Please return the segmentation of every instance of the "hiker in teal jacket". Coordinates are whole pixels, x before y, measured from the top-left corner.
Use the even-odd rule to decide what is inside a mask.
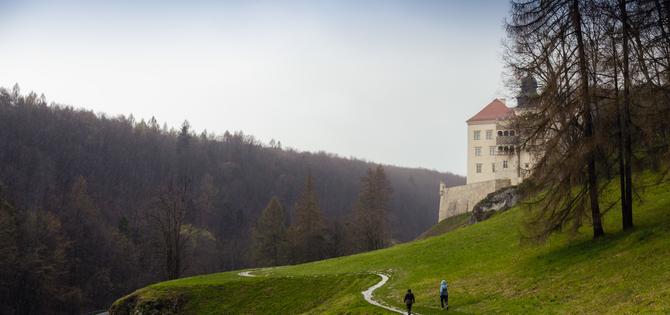
[[[448,309],[448,285],[446,281],[444,280],[442,280],[440,286],[439,293],[440,291],[440,300],[442,308],[444,309],[446,305],[446,307],[447,311]]]

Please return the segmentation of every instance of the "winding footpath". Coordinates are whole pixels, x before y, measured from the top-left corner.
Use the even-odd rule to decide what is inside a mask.
[[[381,281],[374,285],[370,287],[366,290],[361,292],[365,300],[370,304],[387,310],[393,312],[401,314],[405,314],[406,312],[400,309],[390,306],[386,305],[381,302],[374,299],[373,295],[374,291],[386,284],[389,279],[387,275],[380,273],[374,273],[381,277]],[[239,276],[244,277],[255,277],[257,276],[250,273],[253,271],[244,271],[238,273]],[[417,313],[413,312],[412,314],[420,315]]]
[[[374,291],[379,288],[386,284],[389,279],[387,275],[380,273],[375,273],[383,279],[381,281],[362,292],[364,299],[369,303],[375,306],[380,307],[393,312],[402,314],[406,314],[406,311],[390,306],[386,305],[381,302],[374,299],[373,296]],[[417,314],[419,313],[412,312],[412,314]]]

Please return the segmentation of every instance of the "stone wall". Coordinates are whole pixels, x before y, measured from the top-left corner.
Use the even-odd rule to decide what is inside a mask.
[[[443,183],[440,184],[440,196],[439,215],[438,222],[450,217],[471,211],[475,205],[489,194],[502,188],[511,186],[511,179],[497,179],[481,182],[473,183],[465,185],[452,187],[448,187]]]

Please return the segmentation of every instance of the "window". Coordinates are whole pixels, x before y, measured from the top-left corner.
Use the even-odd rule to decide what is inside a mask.
[[[494,154],[495,156],[496,147],[494,146],[490,146],[489,149],[489,155],[493,156]]]
[[[504,131],[503,134],[505,136],[509,136],[509,131]]]
[[[475,130],[474,133],[474,140],[480,140],[480,135],[481,131],[479,130]]]
[[[510,131],[510,136],[515,136],[515,131],[511,130],[513,131]]]
[[[481,173],[482,171],[482,165],[481,163],[477,163],[476,166],[476,173]]]
[[[495,165],[496,167],[495,163],[493,163],[491,164],[492,168],[492,172],[495,173],[496,169]]]
[[[508,167],[508,162],[507,160],[503,160],[503,169],[509,168]]]
[[[481,147],[475,147],[475,156],[481,156]]]
[[[503,136],[503,132],[501,131],[496,132],[498,133],[498,136]]]
[[[492,140],[493,136],[493,130],[486,130],[486,139],[488,140]]]

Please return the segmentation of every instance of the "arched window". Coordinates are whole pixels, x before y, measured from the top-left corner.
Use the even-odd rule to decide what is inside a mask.
[[[503,135],[504,133],[504,136],[509,136],[509,132],[508,131],[504,131]]]
[[[510,153],[513,154],[515,150],[515,148],[514,147],[510,147]]]
[[[503,136],[503,132],[501,131],[499,131],[497,132],[498,136]]]
[[[502,146],[498,146],[498,152],[501,153],[503,152],[503,147]]]
[[[515,131],[510,131],[510,136],[514,136],[515,135]]]

